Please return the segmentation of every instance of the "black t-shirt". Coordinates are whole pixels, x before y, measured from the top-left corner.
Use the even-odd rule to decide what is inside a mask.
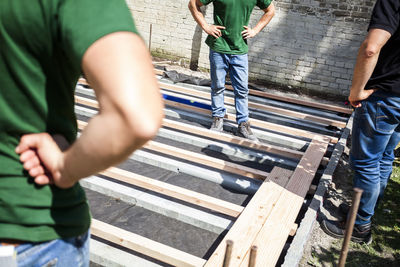
[[[382,47],[377,64],[370,79],[366,85],[366,89],[376,88],[394,92],[400,94],[400,0],[378,0],[374,8],[368,30],[373,29],[380,29],[388,31],[392,35],[386,44]]]

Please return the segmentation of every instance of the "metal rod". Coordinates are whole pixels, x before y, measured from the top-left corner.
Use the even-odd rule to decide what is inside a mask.
[[[149,50],[151,53],[151,43],[152,39],[151,41],[152,37],[152,24],[150,24],[150,28],[149,41]]]
[[[229,267],[231,258],[233,245],[233,241],[231,240],[227,240],[226,243],[226,247],[225,254],[224,258],[223,267]]]
[[[363,190],[359,188],[354,188],[353,190],[354,192],[351,209],[350,210],[350,216],[347,217],[345,235],[339,260],[338,266],[340,267],[344,267],[345,265],[346,260],[348,251],[349,243],[350,242],[353,231],[355,221],[359,205],[360,200]]]
[[[250,250],[249,262],[248,267],[255,267],[256,265],[256,260],[258,247],[254,245],[253,245]]]

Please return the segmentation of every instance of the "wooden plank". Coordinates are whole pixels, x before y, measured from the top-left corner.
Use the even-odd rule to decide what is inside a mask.
[[[112,167],[100,173],[102,174],[127,183],[144,188],[178,199],[215,211],[237,218],[244,208],[241,206],[203,194],[177,186],[146,177],[127,171]]]
[[[222,170],[236,174],[242,175],[251,178],[255,178],[264,180],[267,176],[269,172],[266,172],[244,166],[226,161],[204,155],[188,151],[175,147],[167,145],[153,141],[149,141],[142,147],[148,149],[170,155],[187,160],[192,161],[203,164]],[[88,123],[78,120],[78,127],[81,131]]]
[[[299,136],[311,139],[313,139],[318,136],[322,138],[323,137],[328,137],[328,136],[315,133],[308,131],[295,128],[281,125],[260,120],[249,118],[251,125],[263,128],[269,130],[277,132],[284,133],[296,136]],[[173,101],[168,100],[164,100],[167,105],[176,107],[188,110],[207,115],[211,116],[211,111],[206,109],[191,106],[191,105],[180,103]],[[232,121],[236,121],[236,117],[234,114],[226,113],[225,118]],[[331,143],[337,143],[338,138],[334,137],[329,137]]]
[[[303,156],[304,153],[299,151],[294,150],[266,144],[239,137],[233,136],[229,134],[217,132],[206,129],[199,127],[185,124],[185,123],[178,122],[164,118],[163,122],[163,126],[183,131],[189,133],[196,134],[201,136],[232,143],[242,146],[254,149],[260,150],[274,154],[280,155],[285,157],[299,159]]]
[[[94,219],[92,219],[91,230],[92,234],[101,238],[135,251],[163,262],[177,266],[183,266],[187,267],[198,266],[203,266],[206,261],[203,259],[171,247],[141,236]]]
[[[301,105],[328,110],[347,114],[351,114],[352,110],[348,108],[333,105],[315,102],[308,101],[289,97],[276,95],[262,91],[251,89],[249,89],[249,94],[278,100]],[[226,89],[234,91],[231,85],[226,85]]]
[[[304,198],[309,188],[317,170],[320,162],[329,144],[323,140],[313,140],[309,146],[305,154],[293,174],[276,204],[267,220],[252,245],[258,246],[258,256],[256,266],[262,267],[275,266],[287,239],[293,227],[293,224],[303,204]],[[247,266],[249,258],[249,250],[240,266]]]
[[[238,266],[242,262],[243,258],[270,214],[276,202],[279,198],[284,188],[269,180],[278,180],[290,177],[291,171],[277,167],[274,167],[269,176],[260,187],[242,213],[211,256],[205,265],[209,267],[222,266],[224,256],[226,240],[232,240],[234,243],[232,251],[231,266]]]
[[[305,138],[313,139],[317,136],[326,136],[323,135],[304,130],[294,128],[277,124],[259,120],[255,119],[250,119],[251,124],[255,126],[262,127],[262,128],[278,132],[281,132],[297,136],[307,137]],[[205,109],[192,106],[187,104],[179,103],[174,101],[168,100],[164,100],[165,104],[172,106],[189,110],[197,112],[202,114],[211,115],[211,111]],[[236,116],[230,113],[226,113],[225,117],[230,120],[234,121],[236,120]],[[338,138],[334,137],[330,137],[332,143],[337,143]],[[76,97],[76,100],[82,101],[79,97]]]
[[[188,126],[187,124],[171,121],[173,120],[163,119],[163,126],[169,127],[191,133],[193,133],[218,140],[235,143],[236,144],[247,147],[261,150],[275,154],[281,155],[286,157],[300,159],[304,153],[294,150],[261,143],[252,141],[248,139],[238,137],[223,133],[220,133],[194,126]],[[98,108],[98,104],[97,101],[78,96],[75,96],[75,101],[80,104],[89,106],[94,108]]]
[[[328,125],[334,126],[342,128],[346,126],[345,122],[329,119],[324,118],[308,114],[287,109],[271,106],[264,105],[259,103],[249,102],[248,107],[275,113],[302,119],[323,124]],[[206,99],[210,99],[210,93],[188,88],[186,88],[167,83],[159,82],[159,85],[161,88],[194,96],[200,97]],[[225,103],[234,105],[235,103],[234,98],[225,96],[224,101]]]
[[[144,146],[144,148],[170,155],[176,157],[187,160],[202,164],[222,170],[236,174],[242,175],[251,178],[255,178],[264,180],[267,177],[268,173],[263,171],[251,168],[237,164],[212,157],[196,153],[160,143],[153,141],[148,141]]]

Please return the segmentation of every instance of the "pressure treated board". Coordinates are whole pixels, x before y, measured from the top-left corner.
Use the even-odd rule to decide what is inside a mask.
[[[203,207],[234,217],[238,217],[244,208],[241,206],[225,201],[206,195],[202,194],[177,186],[176,186],[140,175],[131,172],[116,168],[112,167],[100,173],[109,177],[137,186],[144,188],[169,196]]]
[[[93,235],[138,252],[142,254],[159,260],[169,264],[185,267],[199,267],[204,265],[205,261],[204,259],[200,258],[152,240],[111,225],[94,219],[92,219],[91,228],[91,232]]]
[[[274,167],[269,176],[264,182],[251,200],[237,220],[216,249],[205,265],[209,267],[222,266],[227,240],[232,240],[233,244],[231,262],[231,266],[239,266],[258,233],[269,216],[284,189],[282,186],[271,181],[278,180],[280,184],[285,184],[291,173],[291,171],[277,167]]]
[[[293,226],[293,224],[303,204],[303,201],[317,170],[322,157],[326,151],[328,143],[320,140],[313,140],[299,164],[279,198],[271,213],[261,230],[253,244],[258,247],[258,254],[256,262],[256,266],[262,267],[275,266],[276,263]],[[241,266],[247,266],[249,251],[248,252]]]

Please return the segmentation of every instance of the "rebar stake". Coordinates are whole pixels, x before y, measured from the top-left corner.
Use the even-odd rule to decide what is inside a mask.
[[[359,205],[360,200],[363,190],[359,188],[354,188],[353,190],[354,192],[351,209],[350,210],[350,216],[347,217],[345,235],[339,260],[338,267],[344,267],[345,265],[346,260],[348,251],[349,243],[350,242],[353,231],[355,221]]]

